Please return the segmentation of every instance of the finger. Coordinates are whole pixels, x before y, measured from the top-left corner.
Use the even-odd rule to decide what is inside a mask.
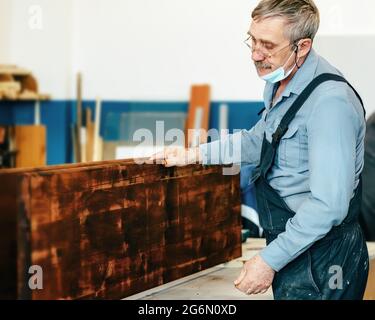
[[[255,294],[255,292],[257,292],[256,288],[253,286],[251,286],[247,289],[246,294],[249,295]]]
[[[254,294],[263,294],[267,292],[269,287],[270,286],[261,285],[257,287],[254,290]]]
[[[236,288],[246,294],[249,289],[252,288],[252,285],[250,281],[249,281],[245,278]]]
[[[244,278],[236,285],[234,286],[240,291],[246,293],[246,292],[250,286],[250,283],[248,281],[246,277]]]
[[[156,160],[152,159],[152,157],[149,158],[144,161],[145,164],[154,164],[154,161]]]
[[[178,163],[176,158],[169,158],[164,161],[164,166],[167,167],[173,167],[177,166],[177,162]]]
[[[265,294],[268,290],[269,289],[265,289],[261,291],[260,294]]]
[[[256,295],[256,293],[251,290],[249,290],[245,293],[248,295]]]
[[[165,151],[161,151],[163,152],[159,152],[151,156],[149,160],[152,161],[157,160],[161,160],[166,158],[166,154]]]
[[[261,293],[261,289],[257,289],[257,288],[253,290],[252,293],[252,294],[256,295]]]
[[[244,268],[242,268],[241,272],[238,278],[234,281],[234,285],[237,286],[240,284],[245,277],[246,275],[246,269]]]

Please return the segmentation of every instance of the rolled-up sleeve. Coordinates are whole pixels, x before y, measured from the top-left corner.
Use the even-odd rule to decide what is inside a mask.
[[[334,91],[328,91],[324,96],[319,98],[307,122],[309,169],[311,196],[302,203],[294,217],[287,222],[286,231],[280,234],[277,239],[270,243],[260,254],[267,264],[271,266],[275,271],[279,271],[289,263],[309,248],[317,241],[324,237],[334,226],[341,224],[347,215],[350,201],[353,196],[356,174],[355,170],[357,138],[360,128],[360,119],[353,106],[346,97],[335,94]]]
[[[229,164],[241,164],[243,163],[256,165],[259,163],[265,127],[265,123],[263,117],[251,130],[241,130],[210,143],[200,145],[199,147],[202,158],[202,163],[206,165]]]

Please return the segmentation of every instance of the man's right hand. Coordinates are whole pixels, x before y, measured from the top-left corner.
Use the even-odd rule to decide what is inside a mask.
[[[200,163],[202,162],[200,152],[198,147],[194,148],[186,149],[182,147],[165,147],[164,150],[156,154],[149,158],[148,163],[154,163],[154,162],[165,165],[167,167],[179,166],[183,166]]]

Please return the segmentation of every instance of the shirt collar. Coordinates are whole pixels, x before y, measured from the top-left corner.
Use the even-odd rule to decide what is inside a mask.
[[[319,61],[319,55],[312,48],[303,64],[295,74],[283,92],[281,98],[288,97],[292,94],[300,95],[309,83],[314,79]],[[266,108],[269,109],[271,104],[274,92],[278,85],[267,82],[265,87],[264,94],[264,100]]]

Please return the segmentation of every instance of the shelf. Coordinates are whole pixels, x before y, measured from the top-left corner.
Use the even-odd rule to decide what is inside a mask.
[[[0,102],[32,102],[43,101],[47,101],[51,100],[51,96],[47,95],[41,95],[37,98],[22,98],[10,99],[6,99],[0,98]]]
[[[30,71],[13,65],[0,65],[0,101],[11,101],[15,102],[20,101],[44,101],[52,99],[49,95],[39,93],[38,83],[36,79]]]

